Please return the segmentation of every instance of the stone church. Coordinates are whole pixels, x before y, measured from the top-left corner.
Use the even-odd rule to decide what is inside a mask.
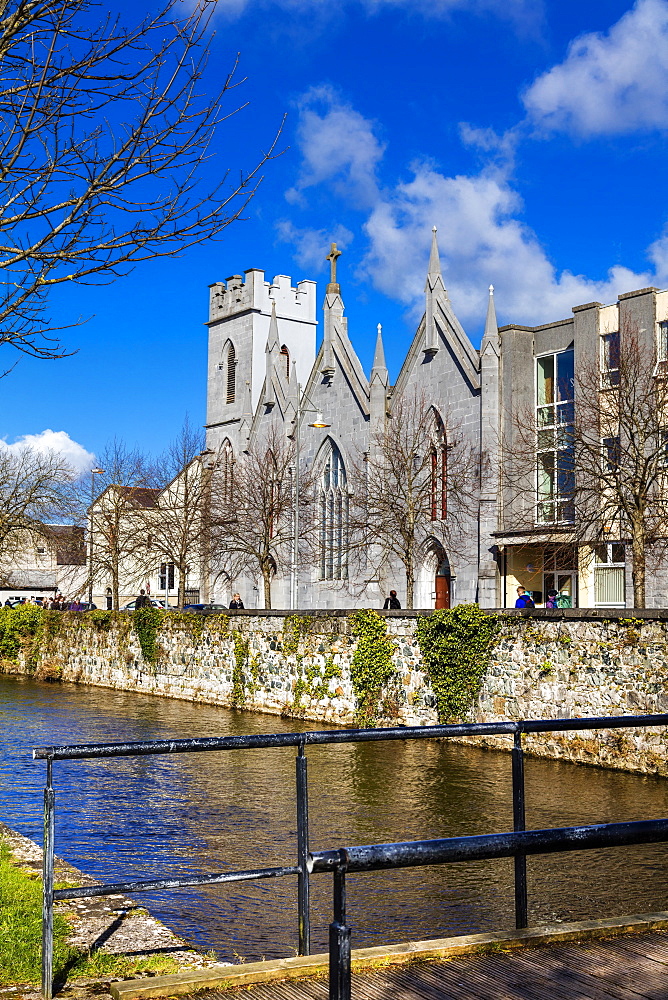
[[[486,406],[493,398],[498,379],[498,334],[491,294],[482,352],[475,351],[454,313],[442,277],[435,229],[425,287],[425,312],[394,386],[390,386],[379,327],[372,370],[366,376],[349,337],[342,293],[336,274],[338,251],[332,246],[330,279],[325,290],[322,343],[316,351],[317,305],[316,283],[305,279],[293,287],[290,277],[281,275],[269,282],[262,271],[253,269],[210,287],[207,434],[207,448],[239,456],[270,422],[279,422],[289,434],[299,409],[301,463],[315,471],[319,487],[332,501],[323,505],[329,518],[341,518],[349,470],[356,457],[367,452],[373,439],[390,419],[399,399],[420,395],[433,410],[434,426],[444,426],[454,419],[476,448],[495,444],[481,439],[481,427],[491,429],[490,417],[481,412],[481,383],[487,383]],[[456,554],[447,551],[437,531],[423,539],[418,557],[414,606],[418,608],[445,607],[463,601],[478,601],[485,606],[497,606],[497,551],[487,536],[494,527],[495,502],[483,501],[470,513],[471,521]],[[395,589],[403,606],[405,601],[403,567],[391,567],[381,579],[357,579],[338,551],[326,551],[341,525],[332,524],[323,534],[322,553],[307,570],[301,567],[295,593],[290,594],[290,580],[277,577],[272,588],[274,607],[322,608],[381,607],[390,589]],[[262,606],[262,591],[256,580],[245,579],[230,583],[227,589],[243,589],[246,607]],[[327,427],[313,427],[313,412],[320,412]],[[226,599],[225,585],[215,599]]]
[[[572,606],[624,607],[633,605],[624,540],[611,538],[605,545],[569,547],[566,542],[573,513],[559,491],[559,451],[541,457],[542,480],[526,482],[523,516],[514,517],[514,503],[505,498],[498,476],[501,440],[513,442],[512,413],[521,403],[539,419],[565,419],[573,405],[573,356],[599,356],[629,314],[656,338],[658,355],[668,355],[668,292],[651,288],[624,294],[614,306],[595,303],[573,307],[573,316],[537,327],[497,325],[491,286],[481,350],[475,349],[454,312],[442,276],[435,228],[426,278],[424,312],[394,386],[390,386],[379,327],[372,370],[366,375],[349,337],[342,290],[336,276],[338,251],[332,246],[329,281],[325,288],[321,344],[317,347],[318,305],[316,283],[307,279],[295,284],[283,274],[268,282],[257,268],[210,286],[208,369],[207,447],[230,458],[239,456],[275,422],[289,435],[298,416],[302,464],[312,470],[321,496],[324,523],[318,556],[297,571],[295,580],[279,573],[271,589],[274,608],[321,609],[381,606],[391,588],[405,607],[405,583],[402,565],[389,565],[381,575],[352,571],[334,541],[341,533],[351,466],[367,450],[403,400],[421,397],[433,412],[434,430],[455,424],[471,449],[482,455],[489,474],[480,476],[478,495],[460,520],[458,544],[447,546],[438,524],[424,532],[417,561],[414,607],[433,608],[474,601],[487,608],[513,606],[518,584],[530,591],[539,607],[550,589],[558,590]],[[209,599],[225,601],[239,589],[247,608],[262,607],[262,586],[248,575],[236,580],[220,580]],[[665,574],[657,573],[648,590],[648,605],[666,604]],[[447,515],[445,507],[432,513],[434,522]]]

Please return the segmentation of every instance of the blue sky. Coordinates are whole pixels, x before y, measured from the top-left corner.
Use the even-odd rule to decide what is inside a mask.
[[[668,0],[446,0],[218,0],[207,84],[214,92],[238,51],[244,84],[235,94],[250,105],[221,127],[213,143],[216,156],[202,166],[205,181],[252,164],[287,112],[282,156],[267,165],[265,178],[243,221],[228,228],[222,241],[191,250],[181,258],[145,264],[110,286],[59,289],[53,299],[53,315],[60,323],[87,316],[89,321],[64,335],[75,355],[59,361],[24,360],[0,383],[3,419],[0,434],[9,444],[24,438],[59,447],[83,468],[113,435],[153,452],[161,451],[179,430],[187,411],[193,424],[204,423],[207,285],[251,267],[322,281],[330,239],[344,249],[338,269],[352,338],[368,370],[377,322],[382,322],[391,377],[395,377],[419,317],[432,224],[438,227],[444,277],[455,310],[476,346],[484,323],[488,285],[493,282],[499,322],[540,323],[570,315],[571,306],[593,300],[613,302],[618,293],[650,284],[668,286],[668,206],[666,196],[666,133],[668,129]]]

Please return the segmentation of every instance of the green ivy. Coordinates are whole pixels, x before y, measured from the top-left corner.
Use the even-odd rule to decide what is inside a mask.
[[[487,615],[475,604],[461,604],[452,609],[436,611],[428,616],[419,616],[417,620],[417,635],[425,667],[436,698],[439,722],[458,721],[468,716],[480,691],[483,679],[489,666],[492,647],[500,628],[500,623],[496,615]]]
[[[249,654],[249,639],[243,635],[240,631],[234,631],[234,664],[232,676],[233,689],[232,690],[232,706],[236,708],[243,707],[246,701],[245,676],[248,668]]]
[[[138,638],[144,659],[149,663],[154,665],[158,662],[160,652],[157,640],[158,629],[162,623],[165,612],[153,607],[143,607],[132,612],[132,623],[134,631]]]
[[[46,612],[36,605],[25,603],[14,608],[6,607],[0,607],[0,658],[13,661],[17,661],[20,652],[25,651],[27,655],[28,666],[34,667],[34,661],[45,635],[45,619],[55,613]]]
[[[332,679],[340,676],[340,670],[334,662],[333,657],[329,656],[325,658],[324,665],[317,662],[303,667],[300,659],[297,681],[295,685],[292,710],[299,710],[302,706],[302,699],[306,694],[313,700],[317,701],[329,696],[329,684]]]
[[[313,623],[309,617],[301,615],[290,615],[285,618],[283,629],[283,651],[286,656],[295,655],[297,654],[301,639],[311,632]]]
[[[380,703],[383,692],[396,670],[391,659],[397,646],[387,634],[387,620],[374,610],[359,610],[351,616],[351,631],[358,641],[351,665],[351,679],[357,702],[355,721],[359,726],[372,726],[378,718]]]

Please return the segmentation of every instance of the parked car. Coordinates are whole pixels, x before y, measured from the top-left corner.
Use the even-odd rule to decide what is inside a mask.
[[[133,600],[122,607],[120,610],[125,611],[132,611],[136,610],[136,600]],[[160,609],[165,610],[164,606],[164,602],[159,601],[154,599],[150,599],[152,607]]]
[[[201,603],[199,604],[192,604],[184,605],[183,611],[186,611],[198,613],[207,612],[219,612],[228,610],[226,605],[214,603]]]

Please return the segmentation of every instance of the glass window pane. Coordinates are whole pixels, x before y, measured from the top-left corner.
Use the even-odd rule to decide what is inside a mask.
[[[556,407],[557,413],[556,415],[557,423],[562,425],[574,422],[574,403],[572,402],[566,402],[561,404]]]
[[[554,406],[543,406],[538,409],[537,414],[537,420],[538,426],[545,427],[554,425]]]
[[[544,454],[539,456],[538,467],[538,495],[540,499],[552,498],[554,494],[555,471],[554,466],[554,453]]]
[[[556,356],[557,360],[558,374],[558,400],[572,400],[574,395],[574,350],[569,350],[560,353]]]
[[[549,357],[539,358],[537,364],[537,404],[541,405],[554,402],[554,356],[547,356]]]
[[[625,563],[625,548],[624,544],[618,543],[612,543],[611,547],[612,561],[614,563]]]
[[[553,449],[555,442],[555,433],[553,429],[548,430],[538,430],[537,445],[539,450]]]

